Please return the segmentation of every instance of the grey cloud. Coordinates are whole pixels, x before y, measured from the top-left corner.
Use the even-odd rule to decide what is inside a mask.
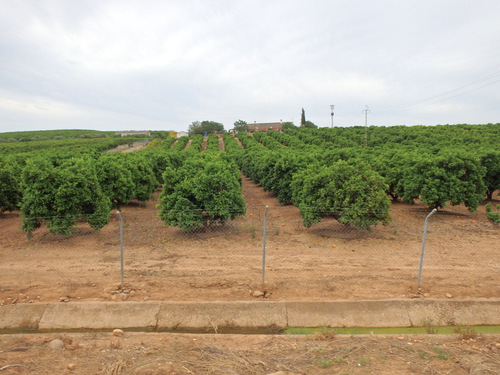
[[[0,131],[36,128],[42,123],[48,128],[60,127],[119,128],[165,128],[184,131],[192,121],[208,119],[223,122],[228,129],[237,118],[252,121],[299,120],[301,107],[305,108],[308,119],[321,126],[330,126],[330,104],[336,104],[335,123],[340,126],[360,125],[364,120],[361,112],[366,104],[371,107],[370,122],[377,125],[498,122],[500,113],[496,105],[500,98],[499,82],[500,40],[500,4],[496,1],[357,1],[256,1],[248,2],[150,1],[32,1],[0,3]],[[50,110],[35,114],[22,108],[35,108],[41,103]]]

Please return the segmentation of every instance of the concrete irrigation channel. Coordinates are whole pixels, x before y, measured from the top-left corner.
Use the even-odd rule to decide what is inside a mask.
[[[210,302],[105,302],[73,302],[22,304],[0,306],[0,332],[7,333],[75,332],[90,330],[108,330],[118,328],[131,331],[154,332],[238,333],[279,333],[291,327],[418,327],[430,322],[442,326],[461,326],[500,325],[500,299],[468,300],[418,299],[394,299],[390,300],[340,301],[317,302],[291,301],[276,302],[264,301]]]

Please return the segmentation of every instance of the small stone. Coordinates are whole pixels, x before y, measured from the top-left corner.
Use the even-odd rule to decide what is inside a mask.
[[[116,301],[117,300],[117,296],[118,295],[115,294],[111,295],[110,299],[113,301]]]
[[[453,297],[452,294],[448,293],[447,293],[444,295],[448,298],[452,298]]]
[[[73,363],[69,363],[67,366],[68,369],[70,370],[74,370],[76,367],[77,366]]]
[[[69,302],[70,300],[71,299],[67,296],[60,297],[60,302]]]
[[[264,296],[265,293],[261,291],[257,290],[253,292],[252,295],[254,297],[259,297]]]
[[[121,295],[121,297],[122,301],[126,301],[128,298],[129,297],[128,294],[125,294]]]
[[[113,335],[118,337],[122,337],[124,335],[124,331],[120,329],[114,329],[113,331]]]
[[[60,339],[54,339],[49,343],[49,347],[53,350],[63,350],[65,346],[64,347],[64,342]]]
[[[145,301],[147,301],[151,298],[149,296],[145,296],[143,299]]]
[[[398,340],[402,341],[405,340],[405,337],[401,336],[397,338],[399,339]]]
[[[424,293],[424,297],[428,297],[431,295],[428,293]]]
[[[266,291],[264,294],[264,298],[269,298],[271,293],[270,293]]]

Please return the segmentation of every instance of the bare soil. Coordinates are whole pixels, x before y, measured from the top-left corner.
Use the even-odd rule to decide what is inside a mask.
[[[107,375],[132,374],[243,374],[389,374],[467,374],[476,375],[497,374],[500,367],[500,335],[479,336],[473,339],[463,339],[454,335],[416,335],[408,336],[380,335],[336,336],[331,333],[307,336],[241,335],[199,335],[156,333],[126,333],[121,338],[109,333],[10,335],[0,335],[0,372],[7,374],[103,374]],[[50,341],[60,339],[64,344],[62,349],[50,349]]]

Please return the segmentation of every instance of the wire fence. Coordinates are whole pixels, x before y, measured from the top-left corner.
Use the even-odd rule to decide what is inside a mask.
[[[61,300],[239,300],[264,295],[272,299],[373,299],[411,297],[458,298],[499,297],[499,227],[484,220],[480,214],[439,212],[429,220],[424,258],[422,258],[422,234],[427,210],[417,207],[395,215],[393,222],[376,226],[371,231],[355,229],[328,217],[306,229],[295,206],[248,207],[245,215],[226,222],[207,225],[188,231],[166,226],[158,216],[157,210],[139,206],[126,206],[120,216],[112,212],[110,223],[98,231],[92,229],[84,222],[78,222],[72,235],[53,234],[45,227],[36,230],[29,241],[20,229],[21,219],[17,214],[3,215],[3,235],[0,244],[0,304]]]

